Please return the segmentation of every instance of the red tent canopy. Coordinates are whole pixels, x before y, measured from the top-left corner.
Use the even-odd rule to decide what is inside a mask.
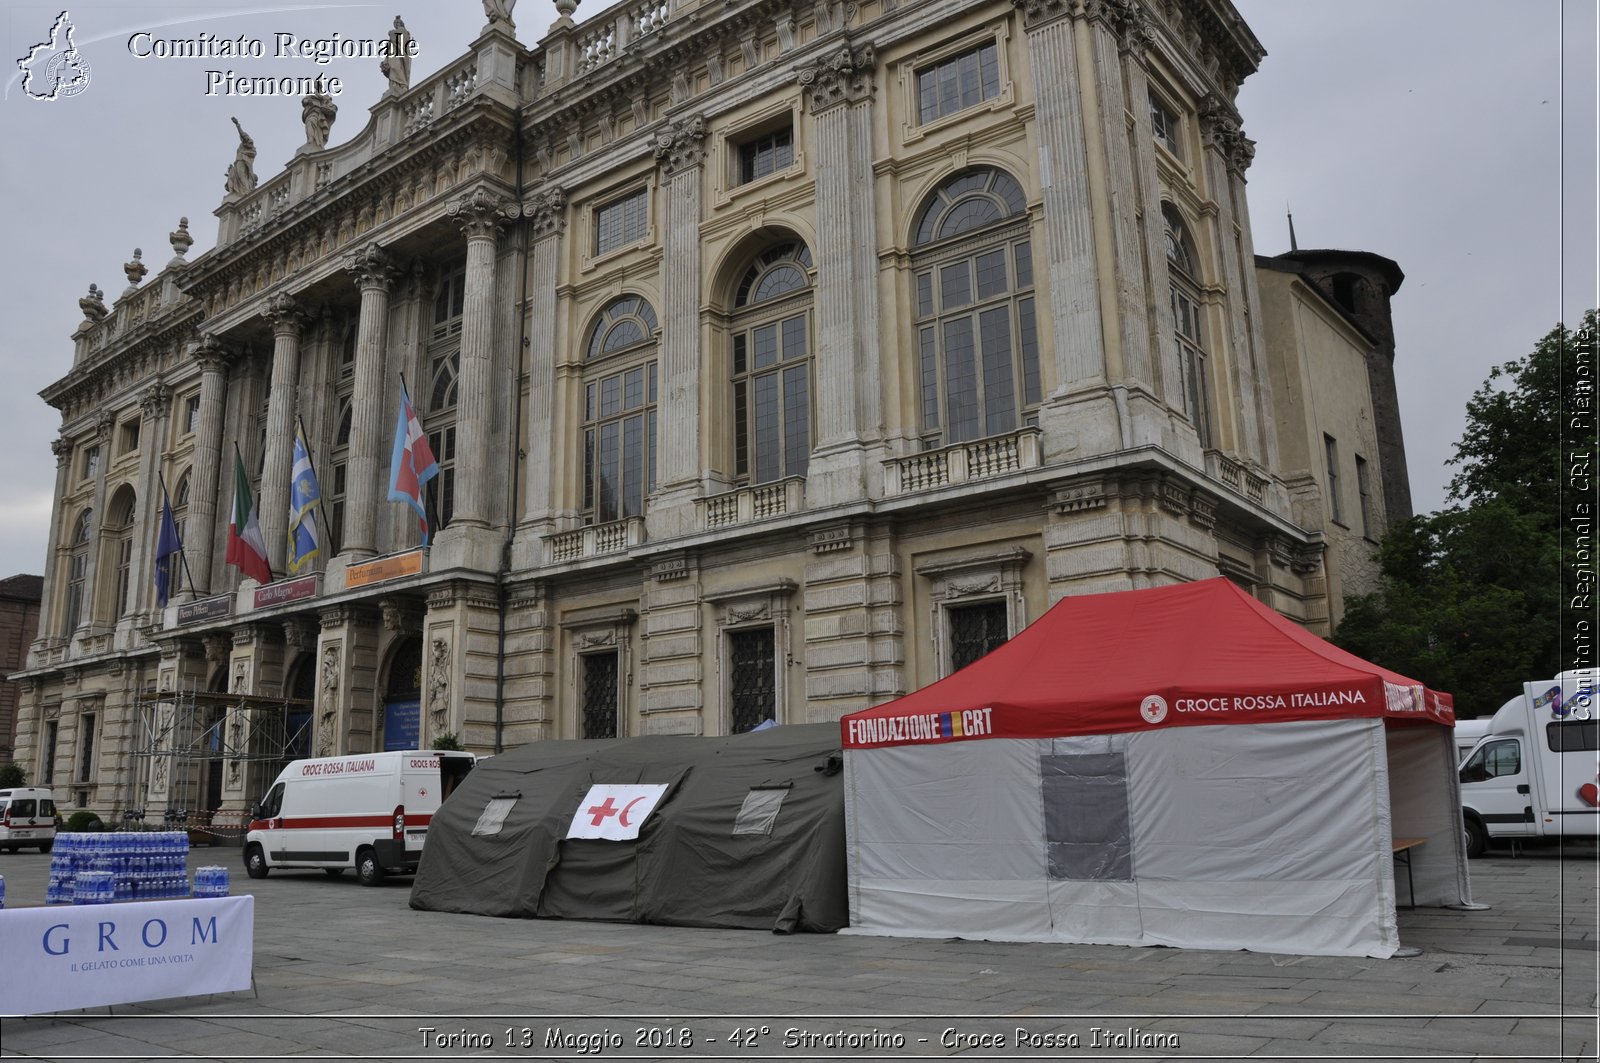
[[[1175,726],[1381,716],[1453,726],[1452,698],[1337,648],[1259,602],[1223,577],[1145,590],[1067,597],[1006,644],[958,672],[898,700],[842,717],[843,744],[852,749],[994,737],[1025,738],[1132,732]]]

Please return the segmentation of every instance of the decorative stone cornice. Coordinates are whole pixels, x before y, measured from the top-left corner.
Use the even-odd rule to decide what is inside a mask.
[[[853,45],[846,42],[813,64],[799,68],[799,81],[809,100],[811,114],[817,115],[841,103],[854,103],[870,99],[875,90],[876,53],[873,44]]]
[[[272,324],[274,335],[281,337],[297,337],[309,316],[294,297],[286,292],[280,292],[269,300],[263,314]]]
[[[561,235],[566,227],[566,194],[561,186],[549,186],[533,193],[521,206],[522,213],[531,223],[535,239]]]
[[[1224,158],[1230,170],[1241,175],[1249,167],[1255,152],[1255,142],[1243,134],[1238,114],[1230,103],[1214,92],[1206,96],[1199,109],[1200,129],[1206,145],[1218,151]]]
[[[377,243],[370,243],[346,257],[344,267],[352,274],[357,285],[362,289],[390,289],[399,272],[389,255]]]
[[[700,166],[705,157],[706,120],[703,115],[696,114],[681,120],[655,136],[654,154],[665,173],[669,176]]]
[[[1042,27],[1068,15],[1075,14],[1076,0],[1013,0],[1014,5],[1022,12],[1025,28],[1031,31]]]
[[[469,240],[495,238],[500,228],[521,215],[521,206],[510,202],[480,186],[474,189],[448,208],[447,215],[459,223],[463,232]]]
[[[170,406],[172,391],[171,387],[159,381],[145,389],[141,396],[140,401],[141,409],[145,417],[154,418],[164,416]]]

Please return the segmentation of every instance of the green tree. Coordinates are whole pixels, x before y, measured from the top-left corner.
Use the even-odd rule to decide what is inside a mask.
[[[11,788],[22,787],[26,785],[26,776],[25,771],[21,765],[15,762],[9,762],[0,766],[0,788]]]
[[[1593,366],[1596,313],[1591,310],[1577,333],[1558,325],[1525,358],[1497,366],[1467,404],[1467,429],[1450,463],[1458,468],[1450,486],[1448,508],[1392,527],[1379,548],[1380,586],[1376,593],[1351,599],[1334,641],[1348,650],[1453,694],[1459,716],[1491,714],[1527,680],[1554,675],[1561,667],[1561,616],[1564,605],[1559,499],[1564,485],[1563,436],[1585,378],[1577,369],[1581,358]]]

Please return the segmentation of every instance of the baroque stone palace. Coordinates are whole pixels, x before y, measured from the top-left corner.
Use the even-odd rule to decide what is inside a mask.
[[[192,257],[186,223],[170,235],[174,256],[153,278],[135,251],[120,297],[85,296],[70,371],[42,394],[63,416],[40,631],[28,659],[16,757],[68,807],[245,809],[287,756],[423,746],[448,733],[482,753],[541,739],[740,732],[762,723],[828,720],[925,685],[995,647],[1064,596],[1225,575],[1320,634],[1337,622],[1343,595],[1372,579],[1371,542],[1409,509],[1387,303],[1403,277],[1393,262],[1365,252],[1304,251],[1257,260],[1244,191],[1253,149],[1232,101],[1265,53],[1227,0],[630,0],[577,22],[575,0],[560,0],[558,22],[528,47],[499,3],[464,56],[413,83],[408,62],[385,61],[390,87],[350,139],[330,138],[331,100],[306,97],[307,143],[281,172],[260,180],[242,128],[212,249]],[[443,471],[427,488],[433,539],[421,552],[416,514],[386,497],[402,374]],[[285,571],[295,426],[302,425],[322,487],[322,549],[307,576]],[[263,588],[223,562],[237,451],[251,479],[275,580]],[[159,609],[153,575],[164,484],[186,547],[172,602]]]

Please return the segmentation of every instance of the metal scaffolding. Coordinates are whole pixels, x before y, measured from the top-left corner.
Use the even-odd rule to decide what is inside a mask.
[[[136,701],[137,737],[130,762],[132,777],[126,790],[149,821],[183,824],[192,827],[211,827],[224,804],[221,794],[231,790],[238,805],[238,793],[243,787],[247,806],[252,787],[260,786],[261,776],[273,777],[289,760],[310,755],[313,713],[309,700],[195,690],[148,692]]]

